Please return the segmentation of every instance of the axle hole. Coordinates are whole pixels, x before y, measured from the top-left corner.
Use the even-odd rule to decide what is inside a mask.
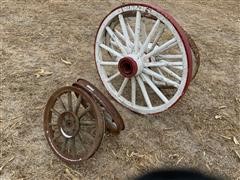
[[[132,65],[129,63],[124,63],[122,66],[122,68],[125,74],[131,74],[132,72]]]

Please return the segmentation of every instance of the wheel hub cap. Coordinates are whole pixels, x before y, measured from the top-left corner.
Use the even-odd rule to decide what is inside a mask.
[[[60,131],[63,135],[63,136],[67,138],[71,138],[75,136],[76,136],[77,132],[78,134],[79,128],[80,126],[79,121],[77,117],[74,113],[70,112],[65,112],[61,114],[58,120],[58,124],[59,124]]]
[[[135,58],[129,57],[125,57],[121,59],[120,60],[118,64],[118,68],[120,73],[125,77],[130,78],[136,75],[137,75],[138,71],[139,71],[139,67],[138,62],[133,59]]]

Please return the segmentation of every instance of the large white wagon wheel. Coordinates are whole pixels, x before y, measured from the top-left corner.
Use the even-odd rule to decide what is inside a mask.
[[[137,3],[132,3],[121,6],[115,9],[109,14],[105,18],[101,24],[97,33],[95,45],[95,58],[97,67],[101,80],[111,96],[124,106],[136,112],[143,114],[151,114],[158,113],[167,109],[176,103],[185,92],[192,78],[192,59],[191,50],[188,39],[183,30],[173,17],[164,10],[158,7],[147,4]]]

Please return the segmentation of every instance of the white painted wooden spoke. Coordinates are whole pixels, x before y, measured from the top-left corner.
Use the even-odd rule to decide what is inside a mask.
[[[136,103],[136,81],[135,77],[132,77],[131,80],[131,101],[134,106]]]
[[[114,41],[118,46],[121,51],[124,56],[125,54],[126,56],[127,52],[125,48],[118,38],[109,26],[107,27],[106,28],[106,29],[108,33]]]
[[[146,55],[145,54],[144,59],[146,59],[150,58],[150,57],[162,52],[176,45],[177,45],[177,41],[176,38],[174,38],[168,41],[162,45],[156,48],[152,51]]]
[[[141,15],[140,11],[137,11],[136,20],[135,28],[134,43],[134,47],[135,53],[137,53],[139,48],[139,43],[140,39],[138,38],[140,38],[141,24]]]
[[[101,79],[104,85],[111,96],[124,106],[136,112],[143,114],[149,114],[158,113],[167,109],[173,105],[184,93],[189,82],[189,76],[191,69],[190,64],[189,53],[192,50],[188,48],[185,35],[182,30],[173,18],[160,9],[151,6],[139,4],[128,4],[120,7],[112,11],[103,21],[98,31],[95,46],[95,58],[98,71]],[[160,98],[151,102],[156,96]],[[168,90],[169,87],[174,90]]]
[[[156,57],[163,59],[169,59],[178,60],[182,60],[183,56],[184,55],[159,55]]]
[[[120,72],[118,72],[116,73],[107,79],[108,82],[112,81],[114,79],[119,76],[120,76]]]
[[[140,50],[140,52],[138,56],[142,56],[147,48],[149,44],[150,41],[156,32],[159,26],[160,22],[160,20],[157,20],[151,31],[147,37],[143,45]]]
[[[113,31],[116,33],[117,37],[121,39],[122,41],[126,42],[126,40],[123,34],[116,29]]]
[[[177,66],[173,65],[172,68],[180,70],[184,70],[183,67],[184,66]]]
[[[122,30],[125,40],[127,46],[129,49],[130,43],[130,39],[128,33],[126,24],[124,18],[122,14],[121,14],[117,17],[119,17],[119,19]]]
[[[134,39],[135,35],[135,34],[129,23],[127,23],[127,28],[132,38]]]
[[[117,43],[115,41],[111,40],[110,41],[111,45],[112,45],[116,47],[118,47]]]
[[[106,66],[117,66],[118,64],[118,62],[104,61],[100,62],[101,65]]]
[[[160,67],[161,69],[167,73],[180,81],[181,81],[181,77],[175,73],[171,70],[166,67]]]
[[[132,38],[133,39],[135,39],[135,34],[133,30],[130,25],[130,24],[127,23],[127,27],[128,31]],[[141,48],[142,44],[139,40],[138,44]],[[131,44],[134,48],[134,42],[131,42]]]
[[[127,41],[124,36],[125,35],[121,34],[118,30],[115,30],[117,36],[124,42],[126,42]],[[130,40],[129,39],[129,43],[127,48],[129,53],[131,53],[131,47],[134,46],[134,43]]]
[[[165,27],[166,26],[162,25],[159,31],[158,31],[156,36],[149,51],[152,51],[156,46],[160,38],[164,31]]]
[[[100,47],[106,50],[107,51],[108,51],[112,54],[120,58],[124,57],[123,56],[123,55],[113,49],[109,47],[104,44],[100,44]]]
[[[163,81],[170,85],[171,85],[177,88],[179,87],[179,84],[178,83],[163,76],[157,73],[152,70],[146,68],[142,71],[145,73],[149,75],[154,77],[155,78],[161,80],[159,81]]]
[[[149,108],[152,108],[152,106],[151,102],[149,98],[149,96],[146,89],[144,84],[142,80],[138,75],[136,78],[140,87],[141,90],[146,103]]]
[[[111,45],[112,45],[117,48],[119,47],[117,43],[115,41],[111,40],[110,41]],[[129,48],[127,48],[127,47],[123,45],[123,46],[126,50],[127,54],[129,52]]]
[[[142,26],[142,32],[144,39],[147,39],[147,33],[146,28],[145,19],[143,19]]]
[[[120,96],[123,92],[123,91],[125,88],[129,80],[128,78],[125,78],[118,92],[118,96]]]
[[[144,80],[148,83],[148,84],[155,92],[160,98],[160,99],[166,103],[168,103],[168,101],[169,101],[166,97],[159,89],[151,80],[149,77],[144,74],[141,74],[141,76],[143,79]]]
[[[183,65],[182,62],[170,62],[162,60],[158,62],[156,62],[144,63],[144,66],[147,67],[154,67],[169,66],[182,66]]]

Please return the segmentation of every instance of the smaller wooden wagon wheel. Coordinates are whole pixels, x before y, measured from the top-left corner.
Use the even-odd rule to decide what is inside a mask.
[[[95,98],[98,103],[99,103],[103,110],[106,123],[106,128],[112,133],[118,133],[123,130],[125,128],[123,120],[119,113],[111,102],[106,98],[102,92],[98,90],[95,86],[88,81],[83,79],[78,79],[76,83],[73,84],[73,86],[84,89],[86,91],[93,97]]]
[[[50,97],[47,103],[44,114],[44,129],[47,140],[51,148],[58,157],[64,161],[68,163],[77,163],[90,158],[97,150],[102,140],[105,130],[105,123],[101,109],[91,96],[86,92],[82,89],[71,86],[67,86],[59,89]]]

